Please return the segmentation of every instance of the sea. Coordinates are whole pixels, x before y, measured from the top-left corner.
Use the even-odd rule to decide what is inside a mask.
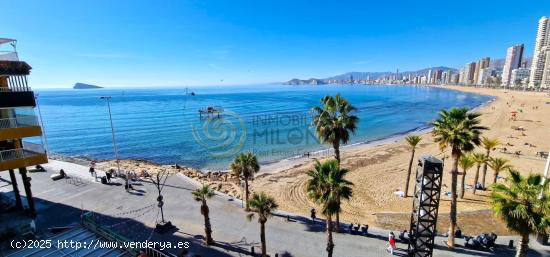
[[[152,88],[57,89],[35,90],[42,118],[48,150],[53,153],[68,156],[99,160],[114,159],[113,131],[117,151],[121,159],[141,159],[163,164],[178,164],[204,170],[226,170],[237,154],[250,151],[256,154],[261,164],[315,153],[332,147],[319,141],[311,124],[313,115],[312,108],[320,105],[321,98],[328,95],[333,96],[339,93],[358,109],[354,114],[359,117],[358,129],[350,138],[346,146],[368,143],[428,129],[440,110],[455,107],[475,108],[489,101],[493,97],[441,88],[422,86],[364,85],[337,85],[299,86],[271,84],[267,85]],[[208,113],[209,108],[219,112]],[[100,97],[110,97],[109,101]],[[199,110],[207,111],[201,115]]]

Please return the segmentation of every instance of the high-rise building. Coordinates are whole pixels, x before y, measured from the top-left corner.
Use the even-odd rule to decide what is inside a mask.
[[[42,130],[38,118],[34,113],[34,109],[36,106],[36,100],[33,92],[27,83],[27,76],[29,75],[31,68],[26,62],[19,60],[15,47],[16,40],[0,38],[0,46],[10,44],[13,46],[13,51],[3,52],[0,56],[0,175],[5,171],[9,173],[10,178],[17,209],[23,210],[23,206],[16,178],[15,170],[19,170],[27,202],[28,210],[32,218],[36,213],[31,188],[30,179],[27,175],[27,167],[49,162],[48,161],[45,149],[42,144]]]
[[[485,57],[485,58],[480,59],[475,66],[475,69],[472,81],[473,80],[472,84],[477,84],[479,80],[480,74],[481,76],[482,69],[487,68],[489,67],[490,63],[490,59],[489,57]]]
[[[542,17],[539,21],[534,51],[529,81],[529,88],[534,88],[546,86],[542,84],[545,70],[546,52],[546,48],[549,44],[550,38],[549,32],[550,26],[550,20],[546,17]]]
[[[478,85],[483,85],[487,84],[488,80],[492,75],[493,71],[493,69],[489,67],[480,69],[477,80],[475,84]]]
[[[454,73],[451,75],[450,84],[458,84],[459,82],[460,74]]]
[[[523,44],[517,44],[519,45],[515,45],[508,48],[502,75],[502,86],[505,87],[511,86],[514,82],[513,80],[510,80],[512,70],[519,68],[520,68],[522,61],[523,56],[524,46]]]
[[[476,63],[474,62],[470,62],[472,63],[467,63],[464,67],[464,74],[462,82],[463,84],[470,85],[474,84],[475,80],[474,81],[474,76],[476,72]]]
[[[430,70],[432,69],[428,70],[427,79],[427,83],[429,84],[433,83],[432,80],[432,70]]]
[[[516,87],[521,85],[529,78],[530,70],[527,68],[518,68],[513,70],[512,69],[510,80],[510,87]]]

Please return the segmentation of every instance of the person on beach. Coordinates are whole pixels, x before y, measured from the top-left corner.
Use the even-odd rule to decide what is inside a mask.
[[[315,221],[316,217],[316,212],[314,208],[312,208],[311,211],[311,217],[312,221]]]
[[[111,172],[106,172],[106,178],[108,183],[112,182],[111,181]]]
[[[388,240],[388,248],[386,249],[392,256],[394,253],[395,248],[396,250],[396,245],[395,236],[393,232],[390,232]]]

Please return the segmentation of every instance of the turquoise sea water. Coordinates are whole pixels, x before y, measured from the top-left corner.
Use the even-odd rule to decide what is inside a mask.
[[[437,88],[404,86],[303,86],[258,85],[252,86],[197,87],[188,89],[196,96],[186,95],[186,88],[108,89],[74,90],[39,90],[39,100],[50,151],[71,156],[84,156],[95,159],[114,159],[107,104],[100,96],[112,96],[111,107],[120,158],[144,159],[165,164],[177,163],[203,169],[226,169],[236,153],[242,151],[254,151],[263,163],[278,160],[329,147],[319,144],[311,127],[311,108],[318,105],[321,97],[340,93],[359,109],[356,114],[360,119],[357,134],[351,138],[350,144],[377,140],[429,127],[429,123],[435,118],[440,109],[456,106],[473,108],[491,99],[490,97]],[[224,112],[220,118],[199,117],[198,110],[208,106],[223,106]]]

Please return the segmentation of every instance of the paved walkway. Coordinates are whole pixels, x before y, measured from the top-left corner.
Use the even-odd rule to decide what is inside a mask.
[[[168,179],[164,190],[165,208],[164,216],[177,227],[177,231],[162,235],[152,232],[152,228],[160,217],[156,203],[156,190],[150,182],[144,181],[134,183],[135,190],[127,193],[124,189],[122,180],[113,180],[113,185],[104,185],[96,181],[89,175],[87,167],[58,161],[51,161],[45,166],[48,172],[42,173],[31,173],[32,181],[32,189],[36,199],[39,216],[37,222],[38,227],[44,229],[54,226],[62,226],[78,223],[81,212],[89,210],[97,213],[102,224],[108,226],[122,234],[140,240],[151,240],[169,242],[177,242],[186,241],[191,243],[190,251],[205,256],[249,256],[250,249],[253,245],[258,253],[260,248],[259,239],[259,225],[256,221],[248,222],[240,202],[225,196],[216,196],[208,201],[214,237],[218,244],[212,247],[203,247],[201,241],[204,232],[203,221],[199,204],[193,200],[191,193],[197,186],[182,175],[174,175]],[[319,222],[314,223],[305,218],[296,216],[287,221],[286,217],[276,215],[267,222],[266,231],[268,253],[273,257],[276,252],[281,256],[324,256],[326,237],[323,224]],[[347,257],[364,256],[387,256],[385,248],[388,231],[371,230],[371,236],[367,237],[347,234],[335,234],[334,241],[336,245],[334,255]],[[453,252],[442,246],[443,238],[437,238],[438,245],[433,256],[514,256],[514,250],[506,247],[509,239],[519,240],[515,237],[500,237],[496,243],[500,244],[495,252],[479,251],[458,247]],[[550,256],[550,247],[542,247],[533,240],[531,246],[536,249],[530,252],[528,256]],[[49,179],[50,175],[62,167],[72,179],[53,181]],[[0,185],[0,191],[11,191],[11,187]],[[405,256],[405,250],[398,250],[396,255]],[[398,244],[398,248],[405,249],[406,245]],[[170,252],[179,253],[179,249],[171,249]],[[457,244],[463,244],[463,240],[458,239]]]

